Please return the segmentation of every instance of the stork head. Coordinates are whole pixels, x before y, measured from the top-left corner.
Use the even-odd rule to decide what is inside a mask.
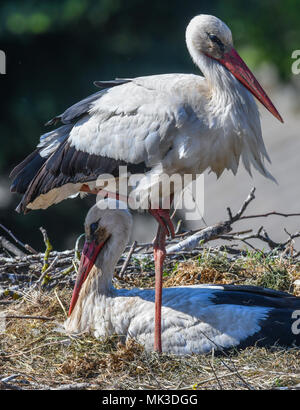
[[[205,64],[209,61],[213,61],[222,65],[250,91],[281,123],[283,120],[279,113],[267,95],[250,70],[234,48],[231,32],[227,25],[215,16],[201,14],[195,17],[191,20],[186,30],[186,40],[187,46],[192,57],[196,64],[205,72]]]
[[[188,45],[191,43],[195,49],[199,52],[217,60],[223,58],[225,53],[229,51],[233,46],[232,35],[228,26],[219,19],[213,16],[201,14],[195,17],[191,20],[186,30],[186,38]]]
[[[100,268],[100,256],[105,256],[105,263],[102,257],[103,263],[110,264],[114,267],[129,238],[129,235],[131,231],[132,219],[131,215],[125,207],[121,206],[121,202],[113,199],[104,199],[96,203],[89,211],[85,220],[85,241],[81,257],[76,280],[69,309],[69,315],[71,314],[77,301],[83,284],[86,280],[90,272],[94,265]]]

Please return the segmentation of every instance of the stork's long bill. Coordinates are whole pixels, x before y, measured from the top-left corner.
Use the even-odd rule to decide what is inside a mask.
[[[86,241],[82,253],[80,263],[78,270],[76,281],[73,291],[72,298],[70,304],[68,315],[70,316],[74,308],[78,298],[81,289],[83,284],[92,268],[95,262],[100,251],[105,243],[105,241],[101,242],[97,245],[96,241],[89,241],[91,242]]]
[[[281,116],[273,104],[270,99],[257,80],[251,71],[239,55],[236,50],[232,47],[229,52],[225,52],[223,58],[216,60],[219,62],[229,70],[250,92],[272,113],[279,121],[284,122]],[[214,57],[208,56],[212,59]]]

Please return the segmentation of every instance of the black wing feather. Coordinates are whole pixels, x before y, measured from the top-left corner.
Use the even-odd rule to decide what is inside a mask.
[[[144,163],[134,164],[129,164],[122,160],[117,160],[110,158],[79,151],[66,140],[59,147],[44,164],[37,174],[32,180],[25,193],[17,209],[18,212],[27,212],[26,208],[29,203],[34,201],[39,195],[47,193],[53,189],[58,188],[68,183],[76,184],[77,183],[84,183],[96,180],[102,174],[110,174],[117,178],[119,174],[119,166],[126,165],[129,172],[136,173],[143,173],[149,170]]]
[[[129,172],[136,173],[143,173],[149,170],[144,163],[136,164],[129,164],[124,161],[114,159],[90,154],[77,150],[68,143],[68,136],[73,124],[80,118],[88,114],[92,103],[105,94],[109,88],[132,81],[128,79],[117,79],[109,81],[96,81],[96,85],[102,89],[71,106],[63,113],[50,120],[46,125],[53,125],[59,123],[67,124],[55,130],[56,133],[55,138],[57,145],[54,150],[50,150],[49,154],[41,156],[40,152],[48,147],[48,144],[52,143],[54,139],[48,141],[48,134],[42,145],[38,148],[13,169],[10,176],[14,179],[11,186],[11,191],[24,194],[22,199],[16,210],[26,212],[26,206],[40,195],[49,192],[51,189],[56,188],[68,183],[87,182],[96,180],[99,175],[108,173],[118,177],[118,170],[120,165],[127,165]],[[69,125],[70,129],[66,129]]]
[[[300,298],[288,293],[266,288],[262,288],[254,286],[240,285],[222,285],[225,291],[217,291],[213,300],[215,304],[227,305],[227,304],[252,307],[265,307],[270,309],[265,318],[259,321],[260,330],[252,335],[242,340],[237,347],[239,350],[249,346],[268,347],[276,346],[291,347],[295,346],[300,347],[300,333],[296,334],[292,332],[292,327],[295,320],[293,317],[293,312],[300,310]]]

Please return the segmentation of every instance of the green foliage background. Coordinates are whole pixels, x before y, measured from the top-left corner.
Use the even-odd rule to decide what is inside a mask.
[[[0,76],[1,89],[0,154],[0,175],[5,178],[14,165],[33,150],[40,135],[48,130],[42,124],[78,100],[95,91],[92,81],[123,77],[130,77],[168,72],[197,72],[187,53],[184,38],[185,27],[193,16],[201,13],[214,14],[227,23],[232,31],[236,47],[251,69],[266,61],[276,65],[282,81],[288,81],[291,75],[291,56],[293,49],[300,49],[300,0],[174,0],[170,1],[156,0],[148,1],[134,0],[3,0],[0,4],[0,48],[7,54],[7,74]],[[7,224],[27,240],[39,248],[40,239],[37,227],[41,224],[47,227],[59,246],[63,246],[63,229],[76,234],[81,232],[83,218],[87,208],[80,200],[67,201],[48,210],[33,212],[26,217],[17,215],[13,209],[18,200],[16,196],[8,209],[1,209],[0,222]]]

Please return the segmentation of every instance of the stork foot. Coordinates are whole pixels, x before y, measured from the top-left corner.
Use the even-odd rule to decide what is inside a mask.
[[[170,211],[166,209],[149,209],[149,213],[156,219],[159,225],[160,226],[165,230],[165,234],[173,238],[175,237],[175,231],[173,223],[170,217]]]

